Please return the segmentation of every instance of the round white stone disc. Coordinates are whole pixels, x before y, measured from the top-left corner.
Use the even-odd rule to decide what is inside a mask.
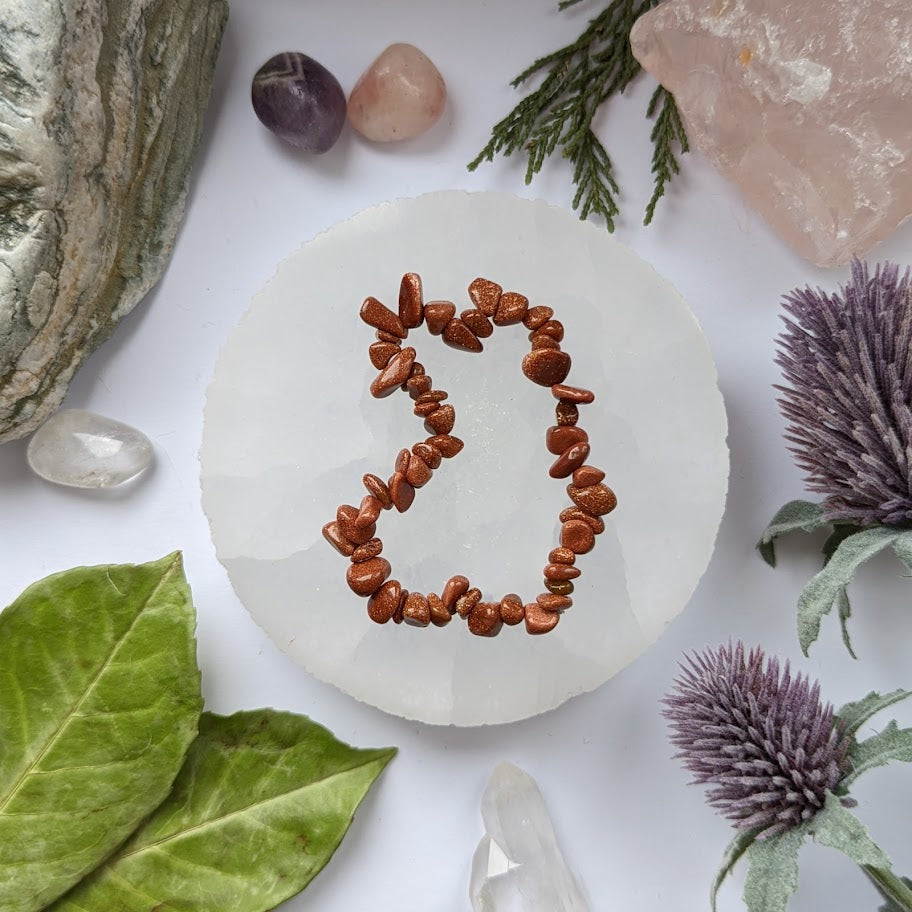
[[[606,231],[555,207],[499,193],[441,192],[372,207],[308,242],[286,260],[233,332],[218,362],[208,394],[201,456],[203,501],[218,554],[242,602],[278,645],[311,673],[366,703],[407,718],[440,724],[472,725],[509,722],[543,712],[598,686],[642,653],[685,606],[709,560],[724,504],[728,469],[726,418],[711,354],[696,319],[673,287]],[[473,637],[459,618],[442,628],[373,623],[344,580],[348,561],[327,544],[320,531],[342,503],[357,505],[366,492],[360,480],[367,471],[388,479],[397,451],[429,436],[405,392],[375,401],[367,389],[376,372],[366,354],[375,334],[357,315],[363,299],[371,294],[396,310],[400,277],[407,271],[421,274],[425,300],[452,299],[460,311],[471,306],[466,286],[480,275],[552,308],[567,330],[562,346],[574,359],[567,383],[594,390],[596,403],[580,407],[580,425],[590,433],[591,463],[603,469],[620,502],[591,554],[579,556],[574,603],[551,633],[533,638],[520,624],[491,639]],[[513,591],[529,602],[542,590],[542,570],[559,536],[558,513],[570,503],[563,481],[551,479],[543,434],[554,421],[554,398],[520,372],[529,334],[521,325],[497,329],[480,355],[449,349],[423,326],[410,332],[408,343],[457,411],[455,433],[467,443],[462,453],[443,463],[406,513],[383,512],[377,528],[395,576],[409,591],[439,592],[450,575],[465,574],[491,602]]]

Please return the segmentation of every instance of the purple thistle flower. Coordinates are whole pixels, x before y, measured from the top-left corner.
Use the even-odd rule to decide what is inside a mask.
[[[912,291],[908,269],[902,277],[894,264],[878,265],[872,278],[865,263],[853,262],[851,281],[837,294],[828,295],[820,289],[795,290],[785,298],[785,331],[778,337],[779,351],[776,359],[789,386],[779,386],[781,411],[789,422],[786,436],[799,467],[806,471],[809,490],[825,495],[826,520],[868,524],[901,525],[912,522]]]
[[[741,829],[758,829],[758,839],[768,838],[800,824],[822,808],[828,791],[832,791],[846,772],[849,740],[835,723],[832,705],[821,705],[818,685],[799,674],[792,680],[787,661],[780,676],[779,662],[773,657],[766,661],[762,651],[754,648],[746,659],[741,642],[687,657],[673,691],[663,701],[672,730],[671,740],[686,768],[694,774],[693,784],[710,784],[707,801]]]

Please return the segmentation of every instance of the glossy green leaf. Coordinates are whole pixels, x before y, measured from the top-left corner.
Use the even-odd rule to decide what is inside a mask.
[[[202,702],[194,639],[195,618],[179,555],[175,554],[148,565],[81,568],[52,576],[32,586],[0,615],[0,911],[35,912],[62,894],[115,849],[168,794],[196,732]]]
[[[303,716],[261,709],[223,717],[203,713],[199,735],[169,797],[117,853],[51,908],[53,912],[146,912],[153,909],[186,912],[265,912],[304,888],[329,860],[351,824],[352,815],[376,778],[394,755],[395,749],[357,750],[334,739],[328,731]]]
[[[832,793],[828,793],[824,808],[814,816],[807,826],[809,831],[818,843],[838,850],[861,866],[871,866],[890,869],[890,862],[887,856],[874,842],[862,822],[842,804],[839,798]]]
[[[851,764],[850,770],[840,781],[840,788],[848,789],[859,776],[870,769],[881,766],[893,761],[912,762],[912,728],[900,729],[895,721],[891,721],[884,730],[863,741],[852,743],[848,753]]]
[[[754,841],[748,848],[745,854],[749,866],[744,889],[744,900],[748,912],[785,912],[789,899],[798,885],[798,853],[807,834],[804,827],[798,827],[767,839]]]
[[[861,726],[880,711],[911,696],[912,692],[900,689],[886,694],[871,692],[860,700],[847,703],[837,711],[836,716],[843,726],[843,733],[854,736]]]
[[[721,866],[714,879],[711,887],[710,896],[712,911],[716,912],[718,892],[722,884],[734,868],[738,862],[756,838],[757,830],[739,830],[725,851]]]
[[[779,536],[792,531],[801,531],[810,532],[828,524],[823,518],[824,510],[822,505],[802,500],[795,500],[786,504],[776,513],[763,533],[756,547],[764,560],[772,567],[776,566],[775,541]]]
[[[892,528],[875,526],[849,536],[841,542],[824,568],[807,585],[799,598],[798,607],[798,634],[802,650],[807,656],[809,647],[818,637],[822,617],[830,612],[841,591],[846,587],[861,564],[892,544],[902,533]]]

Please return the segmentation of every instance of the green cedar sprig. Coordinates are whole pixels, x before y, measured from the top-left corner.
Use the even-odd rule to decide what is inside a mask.
[[[591,127],[599,107],[612,96],[623,92],[641,70],[630,48],[629,35],[634,22],[659,0],[611,0],[603,11],[590,21],[577,40],[537,60],[510,83],[517,88],[534,76],[544,74],[540,86],[522,99],[493,129],[490,140],[468,167],[473,172],[482,161],[492,161],[495,154],[508,156],[521,151],[528,157],[524,181],[527,185],[557,148],[571,162],[576,190],[572,204],[583,220],[593,213],[603,216],[609,231],[614,231],[619,190],[609,155]],[[654,190],[645,212],[644,224],[651,224],[657,203],[673,176],[679,172],[678,154],[689,150],[680,115],[672,95],[659,85],[649,102],[647,118],[656,118],[651,137],[654,148],[652,163]],[[558,6],[563,11],[581,0],[563,0]]]
[[[652,171],[654,182],[653,194],[646,208],[644,224],[649,225],[653,218],[656,206],[660,198],[664,196],[666,185],[681,169],[675,153],[675,145],[684,153],[690,150],[681,117],[673,97],[663,86],[659,85],[654,92],[647,109],[647,118],[652,118],[658,112],[650,137],[654,147],[652,162]]]

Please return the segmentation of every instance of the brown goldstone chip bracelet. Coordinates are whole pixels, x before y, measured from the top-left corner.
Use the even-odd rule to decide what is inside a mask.
[[[605,526],[601,516],[610,513],[618,503],[601,470],[586,464],[590,451],[587,432],[577,426],[579,405],[594,402],[593,392],[564,384],[571,365],[571,357],[559,348],[565,330],[548,306],[529,307],[528,298],[481,277],[469,284],[468,293],[475,306],[456,316],[456,306],[448,301],[423,302],[421,278],[409,272],[401,280],[398,315],[373,297],[366,298],[360,312],[361,318],[376,330],[377,341],[369,346],[370,361],[380,372],[370,386],[373,397],[382,398],[401,388],[414,400],[414,412],[434,435],[400,452],[388,483],[370,473],[362,478],[368,492],[358,507],[341,505],[334,520],[323,527],[324,538],[351,561],[347,574],[348,586],[358,595],[368,598],[367,613],[374,622],[445,626],[455,614],[466,619],[470,632],[480,636],[495,636],[503,626],[524,623],[528,634],[546,633],[556,626],[563,610],[572,606],[573,580],[581,574],[575,565],[576,555],[589,552]],[[435,390],[413,347],[401,347],[410,330],[423,324],[453,348],[474,352],[483,351],[482,338],[490,337],[495,327],[521,323],[529,330],[532,349],[523,359],[522,371],[534,383],[550,387],[556,401],[556,424],[548,429],[545,439],[547,449],[558,457],[549,470],[550,477],[574,479],[566,489],[574,505],[560,512],[560,546],[551,551],[544,572],[544,592],[528,604],[515,594],[507,594],[498,602],[483,602],[482,592],[461,575],[450,577],[440,595],[409,592],[392,578],[390,562],[381,557],[382,541],[374,535],[381,510],[407,511],[414,499],[416,489],[425,485],[443,460],[461,452],[464,443],[452,434],[456,415],[445,391]]]

